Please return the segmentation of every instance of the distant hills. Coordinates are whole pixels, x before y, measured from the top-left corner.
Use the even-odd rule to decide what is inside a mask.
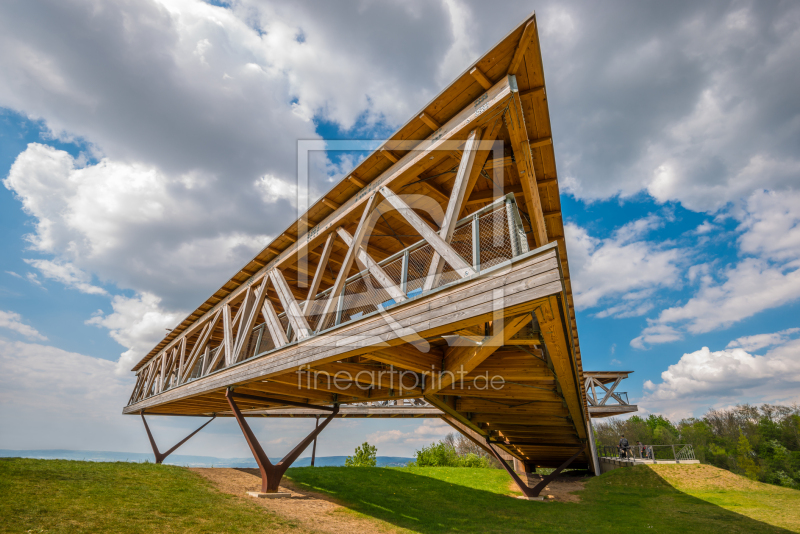
[[[58,459],[103,462],[154,462],[153,454],[146,453],[133,453],[102,451],[61,450],[12,450],[0,449],[0,457],[15,457],[45,459]],[[164,462],[165,464],[192,467],[220,467],[243,468],[256,468],[257,465],[252,457],[244,458],[221,458],[206,456],[199,456],[172,454]],[[377,463],[378,467],[389,467],[404,466],[415,458],[377,456]],[[320,467],[331,466],[344,466],[346,456],[328,456],[326,457],[316,457],[315,465]],[[311,457],[303,457],[294,462],[293,467],[310,466]],[[270,458],[274,462],[280,461],[280,458]]]

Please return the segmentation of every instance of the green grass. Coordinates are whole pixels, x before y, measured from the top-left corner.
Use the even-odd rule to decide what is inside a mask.
[[[579,503],[530,502],[510,497],[509,477],[504,471],[491,469],[440,468],[293,468],[286,474],[296,486],[329,495],[349,509],[341,512],[374,519],[402,530],[423,533],[452,532],[538,532],[583,532],[620,534],[629,532],[722,533],[800,532],[800,492],[756,483],[710,466],[625,467],[587,481]],[[0,532],[227,532],[234,533],[302,531],[301,525],[275,517],[253,501],[217,492],[205,479],[184,468],[150,464],[81,462],[53,460],[0,459]]]
[[[392,469],[370,468],[296,468],[286,473],[298,486],[329,494],[356,512],[419,533],[456,532],[592,532],[617,534],[630,532],[725,533],[790,532],[782,528],[759,521],[676,489],[646,466],[616,470],[588,481],[579,503],[531,502],[509,497],[509,476],[502,470],[453,468],[404,468]],[[800,511],[800,492],[786,493],[784,505]],[[747,500],[747,491],[727,489],[726,498]]]
[[[139,533],[190,532],[218,532],[243,533],[293,530],[293,525],[267,513],[262,507],[218,492],[201,477],[183,468],[151,464],[121,463],[97,463],[73,461],[2,458],[0,462],[0,532],[135,532]]]

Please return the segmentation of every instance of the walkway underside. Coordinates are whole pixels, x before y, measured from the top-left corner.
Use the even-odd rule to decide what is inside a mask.
[[[496,446],[530,465],[558,466],[584,446],[586,438],[585,404],[564,323],[563,290],[556,248],[552,245],[529,252],[470,280],[407,301],[392,309],[392,314],[378,314],[341,327],[330,334],[308,338],[261,357],[256,357],[125,407],[124,412],[133,414],[145,410],[148,415],[233,415],[225,396],[227,388],[234,387],[237,404],[245,416],[267,415],[270,408],[290,408],[299,404],[326,405],[423,398],[453,420],[483,437],[489,437]],[[572,465],[587,465],[591,459],[583,452]]]

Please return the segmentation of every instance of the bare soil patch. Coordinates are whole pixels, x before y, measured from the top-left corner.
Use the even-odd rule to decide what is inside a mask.
[[[549,483],[541,493],[542,496],[552,496],[550,500],[561,502],[577,503],[581,501],[580,497],[573,493],[584,489],[586,478],[568,477],[559,477]],[[519,488],[512,479],[509,486],[511,491],[519,492]],[[535,484],[535,480],[531,480],[531,486]]]
[[[271,512],[283,518],[296,523],[305,529],[332,534],[375,533],[385,534],[399,531],[390,525],[377,520],[360,517],[354,512],[334,501],[330,497],[303,489],[299,489],[285,478],[279,490],[292,493],[292,498],[274,499],[258,499],[247,496],[246,491],[261,491],[261,479],[258,469],[210,468],[192,468],[191,470],[208,479],[221,491],[263,506]]]

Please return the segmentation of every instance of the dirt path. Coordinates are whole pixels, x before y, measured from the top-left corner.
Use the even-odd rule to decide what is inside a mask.
[[[571,493],[584,489],[586,479],[574,477],[559,477],[549,483],[541,493],[542,496],[551,496],[551,500],[562,502],[567,502],[576,503],[581,501],[580,497]],[[519,489],[514,480],[510,481],[509,490],[519,492]],[[536,482],[531,480],[531,488]]]
[[[257,499],[246,495],[246,491],[259,491],[261,487],[261,480],[257,469],[211,468],[192,468],[191,470],[210,480],[219,490],[256,503],[263,506],[274,514],[297,523],[304,529],[332,534],[375,533],[384,534],[398,532],[394,527],[376,520],[358,517],[355,513],[333,501],[329,497],[304,489],[300,490],[285,478],[279,490],[292,492],[292,498],[274,499]]]

